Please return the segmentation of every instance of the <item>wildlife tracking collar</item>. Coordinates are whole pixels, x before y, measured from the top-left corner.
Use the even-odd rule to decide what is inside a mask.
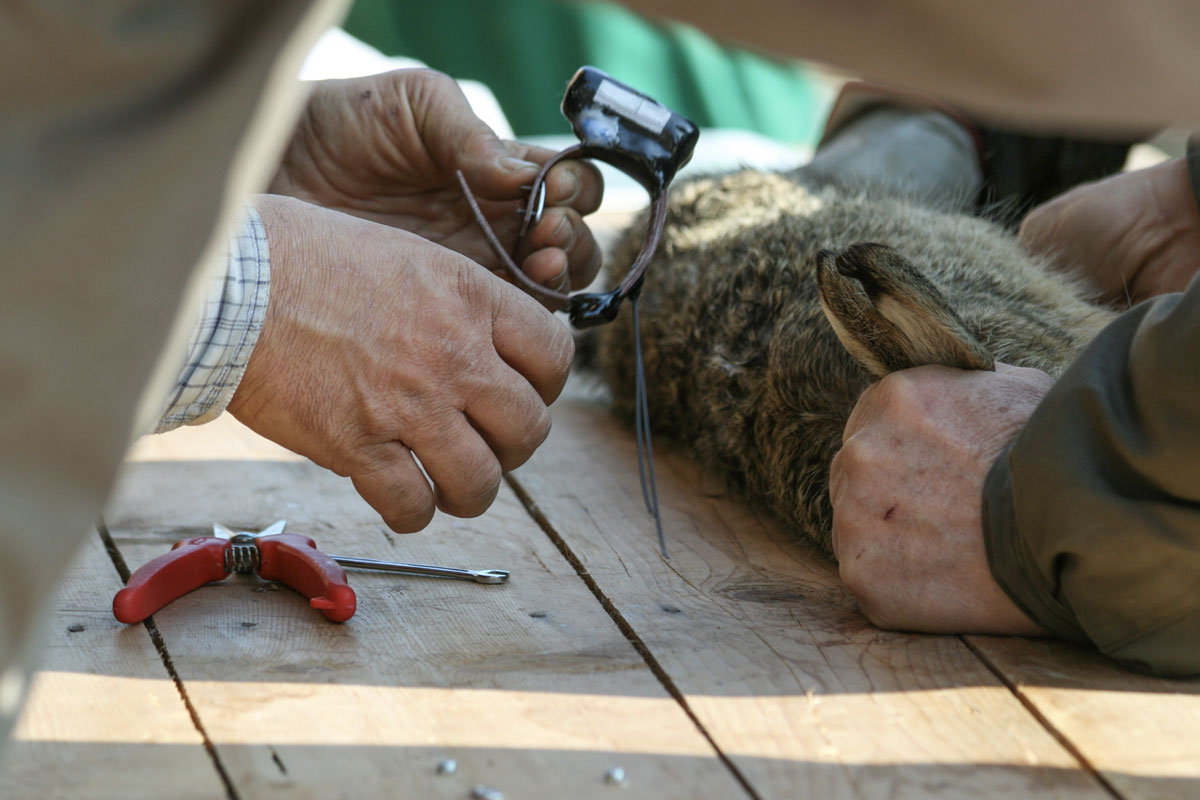
[[[535,283],[520,269],[493,232],[460,171],[456,173],[461,188],[486,239],[515,283],[552,311],[566,311],[574,328],[587,328],[615,320],[621,303],[628,297],[632,307],[636,361],[635,422],[639,473],[644,503],[655,524],[659,547],[664,558],[668,558],[657,494],[644,365],[641,351],[637,301],[646,268],[658,245],[666,221],[669,184],[691,157],[699,136],[697,125],[647,96],[592,67],[583,67],[573,75],[560,106],[580,143],[553,155],[542,167],[532,184],[516,246],[540,217],[545,201],[545,179],[551,168],[561,160],[590,158],[602,161],[629,175],[646,189],[651,199],[650,219],[644,241],[626,276],[609,292],[567,294]]]
[[[456,173],[463,192],[488,241],[514,282],[553,311],[567,311],[574,327],[585,328],[614,320],[624,298],[636,296],[661,236],[666,217],[668,186],[680,168],[690,160],[699,135],[697,125],[642,93],[615,80],[594,67],[583,67],[573,75],[560,106],[580,142],[554,155],[542,167],[532,185],[517,244],[540,217],[545,201],[545,179],[551,167],[563,160],[588,158],[603,161],[630,176],[646,189],[651,199],[650,221],[643,244],[630,269],[615,289],[608,292],[567,294],[538,284],[525,275],[492,231],[461,172]]]

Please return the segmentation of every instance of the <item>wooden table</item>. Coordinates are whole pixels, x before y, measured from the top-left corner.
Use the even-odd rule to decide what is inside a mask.
[[[68,574],[49,623],[44,665],[0,772],[2,798],[468,798],[478,784],[509,798],[1043,798],[1200,798],[1200,682],[1159,681],[1130,673],[1085,650],[1047,640],[890,634],[866,624],[831,567],[664,442],[658,444],[658,478],[671,559],[660,557],[640,498],[632,433],[579,381],[554,408],[555,432],[531,462],[509,477],[494,508],[477,520],[438,519],[422,535],[394,536],[345,481],[256,437],[229,420],[146,440],[133,453],[115,499]],[[114,621],[108,607],[128,570],[163,552],[177,539],[208,533],[211,521],[256,530],[281,517],[329,552],[512,571],[511,582],[498,586],[353,572],[360,610],[347,624],[330,624],[293,592],[243,575],[201,588],[137,626]],[[605,780],[615,766],[625,770],[623,783]],[[445,759],[456,760],[456,772],[438,774]]]

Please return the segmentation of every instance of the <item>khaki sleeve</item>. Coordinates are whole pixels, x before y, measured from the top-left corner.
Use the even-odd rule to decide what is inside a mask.
[[[1127,0],[1011,0],[1000,3],[956,2],[952,0],[896,0],[848,2],[841,0],[741,0],[621,0],[633,10],[690,23],[721,40],[740,42],[775,54],[824,62],[870,80],[934,94],[976,117],[1009,122],[1030,121],[1137,133],[1161,122],[1200,122],[1200,97],[1193,87],[1200,63],[1195,33],[1200,27],[1200,5],[1189,0],[1144,0],[1132,6]]]
[[[989,562],[994,576],[1015,602],[1043,627],[1064,638],[1092,642],[1105,654],[1163,675],[1200,674],[1200,281],[1193,281],[1187,292],[1147,302],[1122,315],[1104,331],[1048,393],[1017,439],[992,467],[984,487],[984,528]]]
[[[178,369],[178,359],[160,356],[181,352],[195,314],[179,314],[205,285],[197,268],[217,256],[244,198],[265,184],[303,99],[294,76],[313,40],[339,17],[344,3],[309,0],[181,0],[169,3],[80,3],[67,0],[17,0],[0,5],[0,216],[4,285],[0,293],[0,521],[0,684],[0,740],[17,712],[33,658],[37,615],[83,535],[94,525],[131,437],[148,427]]]

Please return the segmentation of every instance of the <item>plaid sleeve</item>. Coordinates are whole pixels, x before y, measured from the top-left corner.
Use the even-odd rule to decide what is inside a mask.
[[[224,411],[240,382],[265,319],[269,288],[269,256],[267,239],[261,218],[253,208],[247,208],[241,227],[229,243],[225,271],[211,279],[201,316],[190,340],[186,360],[155,430],[161,433],[185,424],[192,425],[212,421]]]

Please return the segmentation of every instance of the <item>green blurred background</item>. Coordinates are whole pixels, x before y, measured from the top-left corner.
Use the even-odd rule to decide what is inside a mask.
[[[495,94],[519,137],[571,133],[557,109],[567,82],[580,65],[591,64],[646,93],[703,126],[750,130],[789,144],[814,145],[827,109],[829,93],[817,72],[800,63],[774,59],[718,43],[693,28],[678,24],[655,24],[608,2],[556,2],[552,0],[356,0],[344,27],[351,34],[389,55],[409,56],[456,77],[484,82]]]

